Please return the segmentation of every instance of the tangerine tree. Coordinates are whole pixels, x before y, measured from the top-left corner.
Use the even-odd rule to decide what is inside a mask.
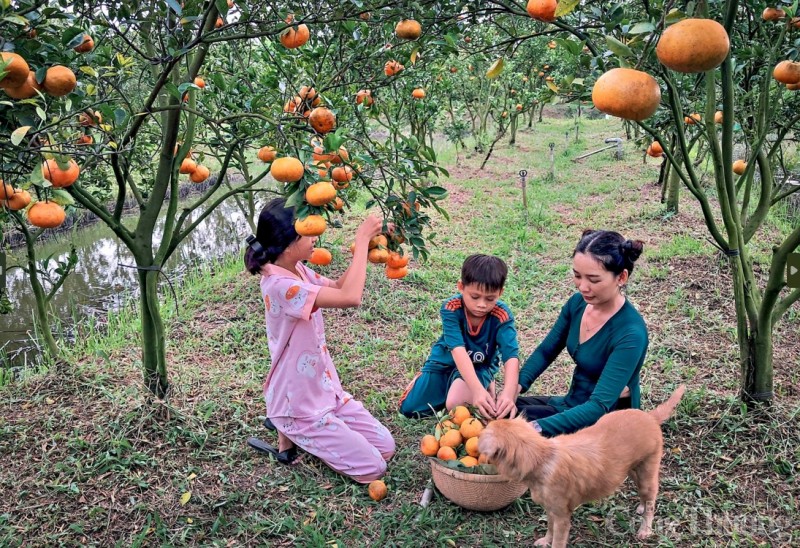
[[[422,47],[430,59],[450,28],[440,9],[460,10],[460,3],[423,2],[412,7],[383,1],[313,6],[298,2],[281,6],[215,1],[167,2],[133,6],[126,2],[72,5],[66,2],[0,2],[0,48],[4,53],[0,84],[7,96],[0,104],[3,177],[36,199],[25,211],[28,223],[37,204],[51,203],[56,188],[63,187],[77,206],[97,215],[132,253],[137,271],[144,385],[159,399],[168,395],[166,333],[160,310],[159,283],[166,262],[186,237],[224,200],[263,191],[286,195],[298,214],[298,231],[325,231],[326,219],[341,209],[346,193],[324,204],[317,184],[328,183],[340,193],[357,184],[398,228],[387,247],[398,252],[404,239],[412,254],[425,256],[427,215],[418,206],[435,206],[445,191],[424,179],[438,172],[430,147],[408,136],[384,139],[373,131],[374,119],[356,92],[369,87],[379,106],[381,92],[407,76],[385,73],[386,62],[399,59],[410,65]],[[179,202],[179,185],[205,182],[209,186],[189,202]],[[68,183],[50,176],[53,164],[68,173],[75,163],[80,170],[77,179]],[[413,12],[421,23],[418,29],[398,25]],[[130,199],[136,204],[132,221],[124,219],[124,205]],[[386,274],[398,278],[401,267],[390,267]]]

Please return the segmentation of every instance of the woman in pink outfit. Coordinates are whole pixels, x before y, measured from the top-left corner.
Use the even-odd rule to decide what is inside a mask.
[[[317,238],[298,235],[294,228],[294,207],[286,207],[284,198],[269,201],[260,213],[255,237],[249,237],[245,261],[248,271],[261,277],[261,291],[265,305],[266,327],[272,364],[264,386],[267,415],[278,431],[279,443],[277,450],[268,446],[263,447],[276,455],[281,462],[292,462],[295,445],[320,459],[337,472],[364,484],[384,476],[387,460],[396,452],[392,434],[364,408],[363,404],[343,389],[326,343],[321,308],[357,308],[361,303],[365,282],[369,239],[381,233],[382,221],[374,216],[367,217],[357,230],[355,250],[351,264],[340,278],[334,281],[324,277],[304,265],[310,257]]]

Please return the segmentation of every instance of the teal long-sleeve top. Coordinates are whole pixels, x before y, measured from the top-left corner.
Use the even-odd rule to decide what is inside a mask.
[[[627,386],[630,391],[631,407],[640,408],[640,389],[639,378],[649,342],[646,324],[636,309],[626,300],[623,306],[591,337],[581,344],[579,338],[581,320],[587,304],[580,293],[575,293],[562,308],[557,321],[547,336],[526,361],[520,373],[519,380],[523,394],[555,359],[565,347],[576,365],[568,393],[564,396],[554,396],[548,403],[560,411],[555,415],[537,420],[544,434],[550,436],[573,432],[593,424],[616,404],[623,389]]]

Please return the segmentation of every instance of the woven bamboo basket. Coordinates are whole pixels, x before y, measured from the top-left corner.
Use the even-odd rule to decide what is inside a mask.
[[[494,511],[504,508],[523,495],[527,490],[527,486],[509,479],[501,475],[486,475],[466,473],[443,465],[435,459],[430,459],[433,481],[436,487],[447,499],[464,508],[476,511]]]

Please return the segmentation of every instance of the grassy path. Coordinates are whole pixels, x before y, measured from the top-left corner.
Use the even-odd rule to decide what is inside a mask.
[[[564,134],[575,126],[570,118],[551,118],[518,136],[518,146],[497,148],[484,171],[478,169],[483,157],[464,158],[443,143],[440,153],[451,174],[446,205],[451,220],[435,219],[437,238],[429,263],[413,265],[412,274],[402,281],[387,281],[378,268],[371,269],[364,306],[355,311],[325,311],[328,341],[345,387],[363,401],[394,433],[399,449],[386,478],[391,495],[380,504],[369,500],[366,488],[339,477],[311,458],[296,468],[282,467],[247,448],[245,441],[251,434],[264,437],[261,386],[268,363],[257,279],[242,273],[239,258],[209,267],[180,288],[180,313],[169,312],[171,379],[175,392],[169,404],[150,405],[141,390],[135,319],[126,314],[110,319],[107,337],[90,327],[74,352],[75,370],[37,377],[0,391],[0,451],[6,464],[0,471],[0,545],[118,545],[487,546],[526,545],[546,531],[543,511],[525,497],[504,511],[485,515],[462,510],[438,495],[424,512],[417,503],[429,477],[429,467],[417,450],[419,437],[433,428],[431,422],[406,420],[395,413],[396,399],[438,335],[439,302],[454,292],[462,259],[477,250],[506,258],[512,274],[504,297],[517,315],[521,350],[527,356],[553,323],[561,304],[572,294],[570,254],[583,228],[610,228],[647,243],[629,288],[629,297],[647,320],[652,340],[643,376],[644,406],[649,409],[681,381],[691,386],[676,419],[664,427],[666,450],[652,546],[781,546],[800,543],[797,475],[800,350],[796,336],[800,315],[795,310],[779,328],[776,341],[776,404],[771,411],[746,416],[735,399],[738,381],[728,269],[705,238],[705,228],[687,194],[680,214],[666,217],[659,202],[658,166],[626,142],[626,160],[617,162],[604,152],[575,164],[571,158],[598,147],[604,138],[624,135],[617,121],[582,121],[580,142],[565,146]],[[578,509],[573,520],[572,542],[585,546],[632,545],[638,520],[629,484],[613,497]],[[346,249],[363,211],[356,208],[341,230],[331,231],[328,243],[335,255],[329,273],[336,276],[346,264]],[[572,368],[563,356],[533,388],[545,393],[565,392]],[[529,208],[526,224],[516,172],[528,169]],[[548,179],[550,142],[556,142],[555,181]]]

